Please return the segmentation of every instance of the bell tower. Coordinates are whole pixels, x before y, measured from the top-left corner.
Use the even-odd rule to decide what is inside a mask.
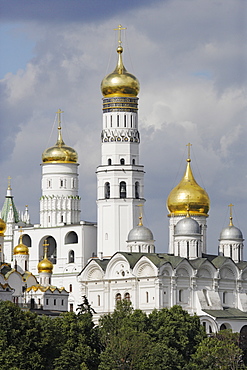
[[[139,164],[139,152],[140,136],[138,128],[138,101],[139,83],[136,77],[128,72],[123,65],[122,56],[123,50],[121,38],[121,31],[125,29],[120,24],[117,29],[119,34],[117,51],[118,57],[117,65],[114,71],[106,76],[102,81],[101,85],[101,89],[103,97],[103,126],[101,136],[101,163],[97,169],[97,196],[98,218],[98,241],[97,252],[99,257],[109,257],[118,251],[127,251],[126,241],[129,231],[137,224],[139,215],[138,206],[140,203],[144,204],[144,167]]]

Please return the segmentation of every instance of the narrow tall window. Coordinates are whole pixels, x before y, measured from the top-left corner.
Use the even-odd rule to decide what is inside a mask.
[[[139,199],[139,191],[140,185],[139,187],[139,182],[135,182],[135,198],[138,199]]]
[[[227,302],[227,292],[223,292],[223,296],[222,299],[223,297],[222,301],[223,299],[223,304],[226,304]]]
[[[117,115],[117,127],[119,127],[119,115]]]
[[[72,292],[72,284],[70,284],[69,287],[69,292]]]
[[[110,125],[112,128],[112,114],[110,117]]]
[[[105,184],[105,199],[109,199],[110,197],[110,184],[111,183],[107,182]]]
[[[120,164],[123,165],[125,165],[125,159],[123,158],[120,159]]]
[[[119,188],[120,194],[120,198],[126,198],[126,182],[122,181],[121,180]]]
[[[180,289],[178,293],[179,293],[178,296],[178,298],[179,302],[182,302],[183,298],[183,290]]]
[[[232,244],[230,244],[230,258],[232,258]]]
[[[69,263],[74,263],[74,252],[75,251],[71,250],[69,251],[68,260]]]
[[[71,302],[70,307],[70,312],[73,312],[73,304]]]
[[[98,295],[98,306],[100,306],[100,295]]]
[[[132,159],[132,164],[135,165],[135,159]]]
[[[121,295],[122,294],[118,293],[116,295],[116,302],[119,301],[121,301]]]
[[[126,127],[126,115],[124,115],[124,127]]]
[[[189,258],[189,241],[187,241],[187,258]]]
[[[133,128],[133,116],[131,114],[131,128]]]
[[[127,294],[126,292],[124,296],[125,300],[130,301],[130,295],[127,291]]]
[[[112,163],[112,161],[109,157],[108,161],[108,165],[111,165]]]
[[[150,293],[146,292],[146,303],[149,303],[149,294]]]
[[[107,116],[105,114],[105,128],[107,128]]]

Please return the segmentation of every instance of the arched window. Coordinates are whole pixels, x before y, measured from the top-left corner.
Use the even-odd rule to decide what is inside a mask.
[[[121,295],[122,294],[118,293],[116,295],[116,302],[119,301],[121,301]]]
[[[119,115],[117,115],[117,127],[119,127]]]
[[[110,127],[112,127],[112,114],[110,117]]]
[[[22,236],[22,243],[27,246],[30,247],[32,246],[32,241],[29,235],[25,234]]]
[[[127,293],[125,293],[124,298],[125,300],[130,301],[130,295],[127,291]]]
[[[74,263],[74,251],[72,250],[70,250],[68,256],[68,262],[70,263]]]
[[[111,183],[107,182],[105,184],[105,199],[109,199],[110,197],[110,184]]]
[[[136,182],[135,183],[135,198],[138,199],[139,199],[139,186],[140,188],[139,183],[138,181]]]
[[[100,295],[96,296],[98,297],[98,306],[102,305],[100,303]]]
[[[125,159],[123,158],[120,159],[120,164],[123,165],[125,165]]]
[[[78,235],[73,231],[69,232],[65,237],[65,244],[71,244],[78,243]]]
[[[126,115],[124,115],[124,127],[126,127]]]
[[[132,164],[135,165],[135,159],[132,159]]]
[[[72,292],[72,284],[69,284],[69,292]]]
[[[122,181],[121,180],[119,188],[120,194],[120,198],[126,198],[126,182]]]
[[[220,326],[220,330],[226,330],[227,328],[225,324],[223,324]]]
[[[131,129],[133,126],[133,116],[131,114]]]
[[[111,165],[112,163],[112,161],[109,157],[108,161],[108,165]]]

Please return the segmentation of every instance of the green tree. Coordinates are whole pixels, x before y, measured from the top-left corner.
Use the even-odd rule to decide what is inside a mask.
[[[54,360],[54,370],[64,370],[71,369],[75,370],[88,369],[93,370],[98,368],[98,358],[99,346],[98,342],[97,329],[94,328],[94,324],[92,320],[92,316],[89,312],[82,315],[77,315],[73,312],[69,312],[56,319],[56,324],[60,329],[60,338],[59,343],[60,355]]]
[[[229,330],[224,330],[211,337],[206,338],[202,341],[198,347],[196,353],[192,357],[191,361],[187,369],[206,370],[213,370],[218,369],[225,370],[232,369],[230,370],[243,369],[244,367],[242,361],[242,356],[243,352],[239,347],[239,333],[233,333]]]

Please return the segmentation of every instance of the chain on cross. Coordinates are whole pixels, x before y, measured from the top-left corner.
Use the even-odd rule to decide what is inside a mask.
[[[121,30],[126,30],[127,28],[122,27],[121,23],[118,27],[119,28],[113,29],[117,31],[118,31],[118,41],[120,47],[122,43],[121,36]]]

